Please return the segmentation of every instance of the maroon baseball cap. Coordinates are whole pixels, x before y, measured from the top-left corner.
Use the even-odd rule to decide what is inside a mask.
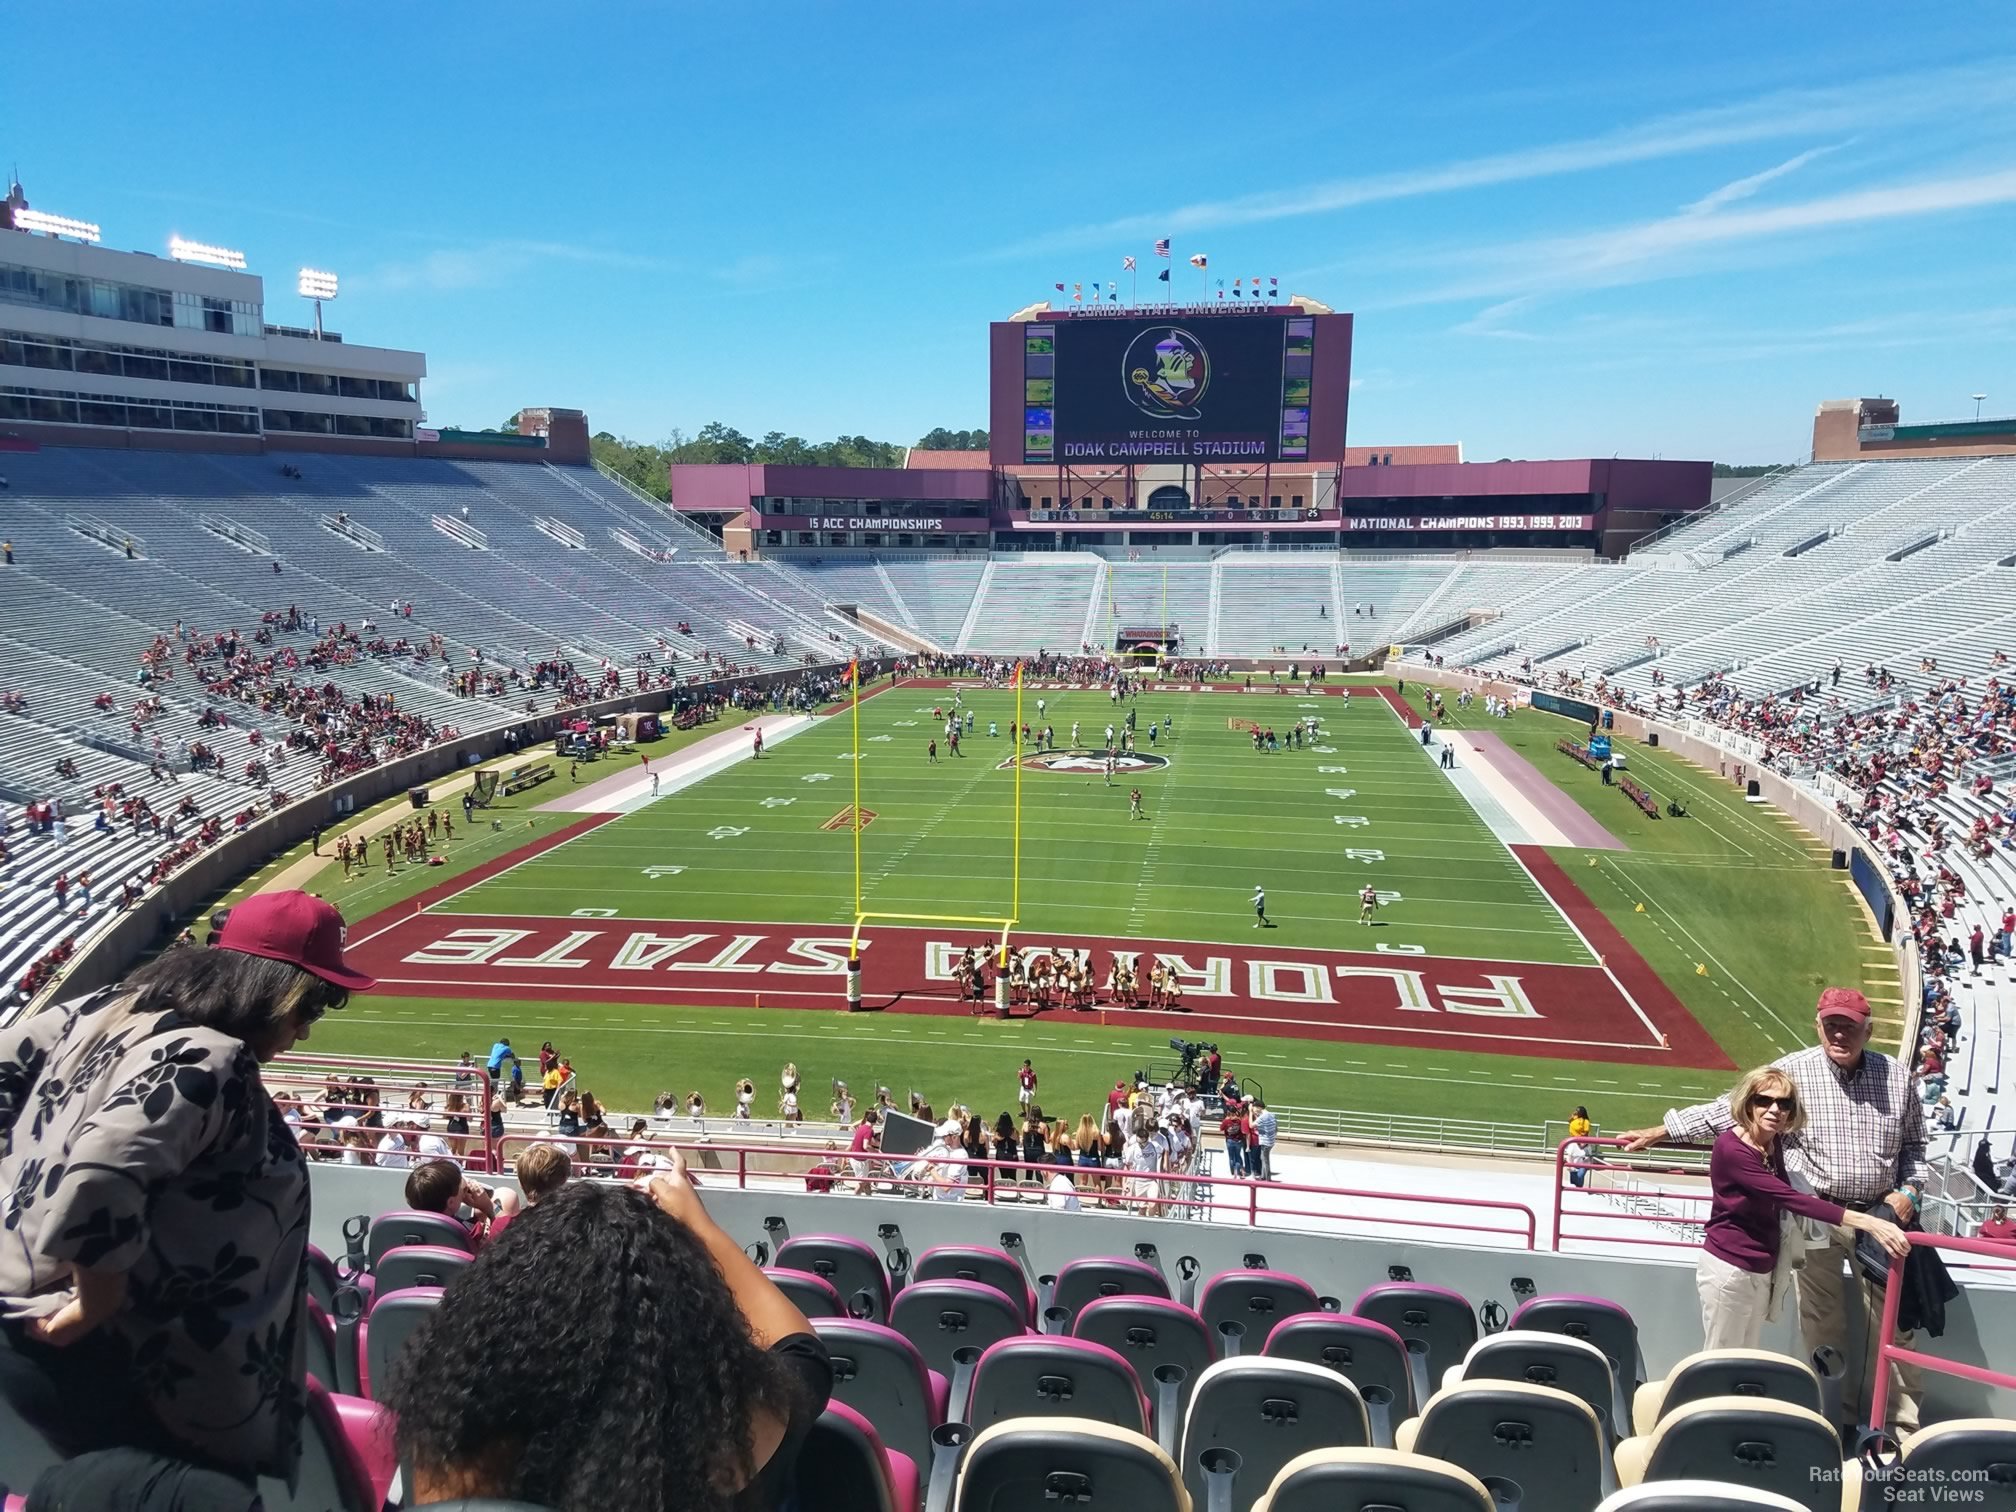
[[[1823,1020],[1829,1018],[1847,1018],[1861,1023],[1870,1019],[1871,1011],[1868,1001],[1861,992],[1846,988],[1830,987],[1821,992],[1817,1007],[1817,1017]]]
[[[343,959],[344,922],[336,907],[301,890],[258,893],[231,907],[217,941],[217,947],[293,964],[332,984],[354,991],[372,989],[377,980],[347,967]]]

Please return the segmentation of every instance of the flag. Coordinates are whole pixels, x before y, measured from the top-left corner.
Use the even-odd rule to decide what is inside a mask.
[[[1159,257],[1167,259],[1171,256],[1171,246],[1169,238],[1155,240],[1153,247],[1154,254]]]
[[[847,677],[849,682],[858,692],[859,678],[858,658],[850,661],[847,671]]]
[[[1268,281],[1270,288],[1278,287],[1278,277],[1269,277]]]
[[[1015,669],[1015,686],[1019,689],[1022,685],[1024,665],[1022,661],[1018,660]]]
[[[1065,288],[1065,284],[1062,282],[1056,282],[1054,285],[1055,290],[1059,292],[1063,292]]]
[[[1238,299],[1242,297],[1242,292],[1235,282],[1235,286],[1233,290],[1233,298]]]
[[[1118,298],[1117,292],[1117,288],[1111,288],[1109,285],[1109,292],[1108,299],[1116,303]]]
[[[1132,256],[1127,256],[1123,258],[1123,271],[1136,271],[1136,259]]]
[[[1117,290],[1117,283],[1113,281],[1108,281],[1107,285],[1107,289],[1109,293]]]
[[[1170,272],[1167,268],[1157,274],[1157,279],[1166,283],[1170,281]]]
[[[1242,284],[1242,279],[1236,277],[1233,281],[1233,286],[1236,291]]]
[[[1191,265],[1201,270],[1208,267],[1208,257],[1201,253],[1192,255],[1188,260]]]

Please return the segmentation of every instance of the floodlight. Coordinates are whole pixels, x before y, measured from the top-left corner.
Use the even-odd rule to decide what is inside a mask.
[[[19,208],[14,211],[13,222],[17,230],[71,238],[96,244],[101,239],[100,228],[97,224],[25,208]]]
[[[298,273],[297,292],[302,297],[318,300],[334,300],[338,295],[338,278],[336,274],[303,267]]]
[[[232,270],[243,271],[247,264],[242,251],[187,240],[175,235],[169,243],[170,257],[177,261],[212,265]]]

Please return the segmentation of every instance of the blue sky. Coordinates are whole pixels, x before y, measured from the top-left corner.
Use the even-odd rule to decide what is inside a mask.
[[[36,207],[101,222],[108,245],[161,251],[170,232],[242,248],[268,281],[268,319],[306,320],[291,287],[300,264],[336,269],[345,282],[329,323],[354,340],[426,350],[430,420],[481,427],[528,403],[580,406],[596,428],[651,440],[719,418],[744,430],[911,440],[930,427],[986,424],[985,324],[1070,283],[1112,278],[1162,234],[1228,277],[1261,274],[1358,316],[1351,440],[1391,444],[1462,440],[1471,459],[1622,454],[1765,461],[1803,455],[1820,398],[1886,393],[1917,419],[2016,411],[2016,20],[2005,6],[1911,9],[1861,25],[1839,6],[1082,5],[240,5],[17,6],[0,111],[0,162],[16,162]]]

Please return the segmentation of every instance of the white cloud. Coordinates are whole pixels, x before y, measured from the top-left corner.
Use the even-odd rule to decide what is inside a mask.
[[[1737,249],[1812,233],[1965,212],[2016,203],[2016,167],[1978,174],[1875,186],[1776,207],[1729,212],[1681,213],[1645,222],[1585,234],[1541,238],[1468,250],[1449,260],[1471,265],[1474,271],[1451,284],[1381,301],[1388,305],[1438,303],[1470,298],[1502,299],[1624,285],[1700,271],[1703,264]],[[1492,307],[1502,316],[1506,306]]]
[[[438,248],[409,259],[381,265],[346,280],[350,292],[420,292],[449,293],[505,286],[543,264],[558,262],[641,272],[669,270],[665,260],[617,249],[583,244],[521,239],[500,239],[466,246]]]
[[[1096,242],[1122,243],[1335,212],[1376,203],[1489,187],[1651,161],[1755,142],[1854,130],[1883,118],[1893,130],[1910,121],[2016,101],[2016,72],[1983,65],[1821,89],[1776,92],[1750,101],[1667,116],[1597,136],[1430,166],[1200,203],[1064,229],[980,254],[984,261],[1015,259]],[[1757,179],[1759,185],[1812,159],[1806,154]]]
[[[1845,142],[1807,150],[1775,166],[1736,180],[1685,206],[1681,213],[1687,215],[1698,215],[1714,213],[1729,204],[1751,197],[1767,184],[1796,171],[1818,158],[1849,144]]]

